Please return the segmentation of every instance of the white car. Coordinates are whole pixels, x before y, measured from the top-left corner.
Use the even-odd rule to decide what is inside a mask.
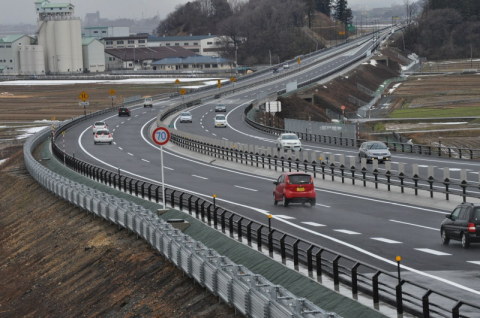
[[[294,151],[302,151],[302,145],[300,140],[296,134],[294,133],[282,133],[278,138],[276,142],[276,146],[278,151],[282,149],[285,151],[289,150]]]
[[[182,112],[179,117],[179,119],[180,123],[187,122],[192,123],[193,120],[192,115],[191,113],[187,111],[188,112]]]
[[[96,121],[92,127],[93,133],[94,134],[99,130],[108,130],[108,126],[105,122],[101,121]]]
[[[103,143],[107,143],[112,144],[113,140],[113,136],[112,133],[105,129],[99,129],[94,135],[94,144]]]
[[[227,116],[218,114],[218,115],[215,116],[214,122],[214,126],[215,128],[220,127],[227,127],[227,124],[226,117]]]
[[[153,99],[150,97],[148,97],[144,99],[144,107],[153,107]]]

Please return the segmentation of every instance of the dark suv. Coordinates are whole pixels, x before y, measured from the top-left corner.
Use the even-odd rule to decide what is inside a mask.
[[[130,116],[130,110],[126,107],[119,107],[118,110],[118,116]]]
[[[468,248],[471,242],[480,242],[480,204],[464,203],[457,206],[452,213],[447,215],[445,220],[442,222],[440,231],[442,242],[445,246],[449,243],[450,239],[456,240],[460,240],[463,248]]]

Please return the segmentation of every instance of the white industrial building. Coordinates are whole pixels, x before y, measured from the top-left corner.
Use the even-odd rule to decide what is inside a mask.
[[[224,36],[208,35],[203,35],[195,36],[192,35],[188,36],[167,36],[157,37],[149,36],[147,44],[150,47],[166,46],[167,47],[182,47],[190,50],[198,55],[208,56],[215,57],[221,56],[221,53],[224,48],[227,41],[228,41],[230,45],[233,45],[229,38]]]
[[[83,54],[83,66],[85,72],[105,72],[105,48],[102,42],[97,39],[93,37],[88,38],[83,38],[82,44]]]
[[[20,74],[21,70],[20,52],[22,48],[28,46],[32,43],[33,39],[32,37],[25,35],[10,35],[0,39],[0,74],[9,75],[15,75]]]
[[[94,37],[99,39],[109,37],[128,37],[130,33],[130,28],[128,27],[123,27],[101,26],[96,26],[94,27],[85,27],[83,36],[86,37]]]
[[[47,73],[77,73],[83,71],[81,24],[80,19],[73,16],[74,10],[74,5],[67,3],[57,3],[59,4],[50,3],[49,0],[39,0],[35,2],[36,10],[39,18],[38,37],[38,44],[44,47],[44,61]]]
[[[20,70],[19,74],[24,75],[44,75],[46,71],[45,67],[43,46],[39,45],[27,45],[20,47],[19,55],[20,57]]]

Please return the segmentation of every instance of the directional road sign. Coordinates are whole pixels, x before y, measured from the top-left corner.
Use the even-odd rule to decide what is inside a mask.
[[[80,99],[85,102],[85,101],[89,99],[89,97],[88,93],[87,93],[84,91],[82,91],[79,96],[79,100]]]
[[[167,144],[170,139],[170,133],[168,129],[164,127],[159,127],[155,129],[152,134],[152,138],[155,143],[161,146]]]

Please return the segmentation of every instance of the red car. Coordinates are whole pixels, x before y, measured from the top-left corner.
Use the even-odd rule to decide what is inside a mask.
[[[316,194],[314,186],[313,177],[309,174],[301,172],[290,172],[288,173],[283,173],[277,180],[273,182],[275,184],[275,188],[273,192],[274,204],[277,205],[278,201],[282,201],[283,206],[288,206],[289,203],[304,203],[309,202],[312,207],[316,205]]]

